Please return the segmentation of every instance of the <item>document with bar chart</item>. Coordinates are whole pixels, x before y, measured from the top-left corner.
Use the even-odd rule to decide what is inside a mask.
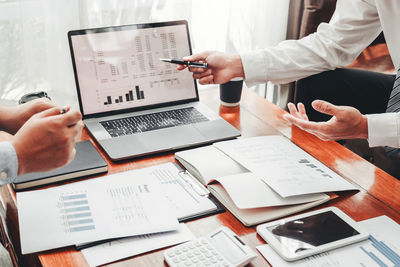
[[[96,32],[72,36],[72,42],[82,104],[85,114],[90,114],[143,106],[187,99],[197,97],[191,72],[176,70],[176,65],[159,61],[162,58],[181,58],[190,54],[189,43],[185,25],[171,25],[171,26],[140,29],[127,29],[119,31]]]
[[[77,244],[107,239],[176,230],[180,225],[163,198],[161,185],[151,182],[145,174],[129,182],[115,182],[111,179],[92,180],[36,191],[17,193],[18,205],[18,211],[22,253],[24,254]]]

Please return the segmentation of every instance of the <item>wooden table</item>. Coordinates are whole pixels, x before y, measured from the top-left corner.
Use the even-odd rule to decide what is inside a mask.
[[[357,221],[382,215],[386,215],[400,223],[400,182],[394,178],[335,142],[325,142],[295,127],[289,125],[281,119],[285,111],[265,100],[249,90],[244,89],[240,107],[230,109],[219,105],[218,92],[215,88],[199,92],[201,101],[218,113],[241,132],[244,137],[263,135],[281,134],[290,138],[295,143],[350,181],[360,186],[361,190],[357,192],[338,192],[339,197],[322,206],[335,206],[341,209]],[[7,207],[7,226],[11,235],[11,240],[15,248],[21,265],[32,266],[38,265],[49,266],[88,266],[82,254],[71,247],[30,255],[21,256],[20,252],[15,193],[9,186],[0,188],[0,193]],[[191,231],[197,236],[205,235],[221,225],[228,226],[235,232],[248,244],[253,248],[265,242],[256,234],[255,227],[248,228],[244,226],[233,216],[228,212],[216,215],[186,223]],[[175,161],[173,153],[168,153],[115,163],[110,161],[100,148],[95,144],[109,164],[109,174],[140,168],[162,163]],[[161,266],[165,265],[163,258],[163,249],[153,252],[112,263],[110,266]],[[261,255],[249,266],[268,266],[267,262]],[[90,139],[85,129],[81,140]]]

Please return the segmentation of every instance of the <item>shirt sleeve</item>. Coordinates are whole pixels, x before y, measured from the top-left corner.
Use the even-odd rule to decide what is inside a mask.
[[[338,0],[335,12],[329,23],[321,23],[318,28],[316,33],[307,36],[299,40],[287,40],[280,43],[274,47],[269,47],[262,50],[249,52],[240,54],[244,70],[246,83],[261,83],[269,81],[277,83],[286,83],[312,75],[323,71],[335,69],[337,67],[346,66],[352,62],[363,50],[367,46],[377,37],[382,30],[377,9],[375,5],[362,0]]]
[[[370,147],[381,146],[400,147],[400,113],[385,113],[381,114],[374,114],[366,115],[367,119],[368,129],[368,141]]]
[[[18,160],[16,152],[13,146],[10,142],[0,142],[0,185],[4,185],[13,182],[17,176],[18,172]]]

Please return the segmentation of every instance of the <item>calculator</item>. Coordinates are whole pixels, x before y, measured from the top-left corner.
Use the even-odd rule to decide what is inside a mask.
[[[173,267],[194,266],[210,266],[233,267],[237,267],[244,266],[257,257],[257,254],[248,246],[234,233],[228,227],[220,227],[215,231],[208,235],[171,248],[165,251],[164,257],[169,266]]]

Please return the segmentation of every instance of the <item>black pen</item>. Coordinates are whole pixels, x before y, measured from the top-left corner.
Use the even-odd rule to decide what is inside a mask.
[[[160,58],[161,61],[175,64],[186,65],[189,67],[204,68],[204,69],[208,67],[208,64],[206,63],[190,61],[185,61],[173,59],[166,59]]]

